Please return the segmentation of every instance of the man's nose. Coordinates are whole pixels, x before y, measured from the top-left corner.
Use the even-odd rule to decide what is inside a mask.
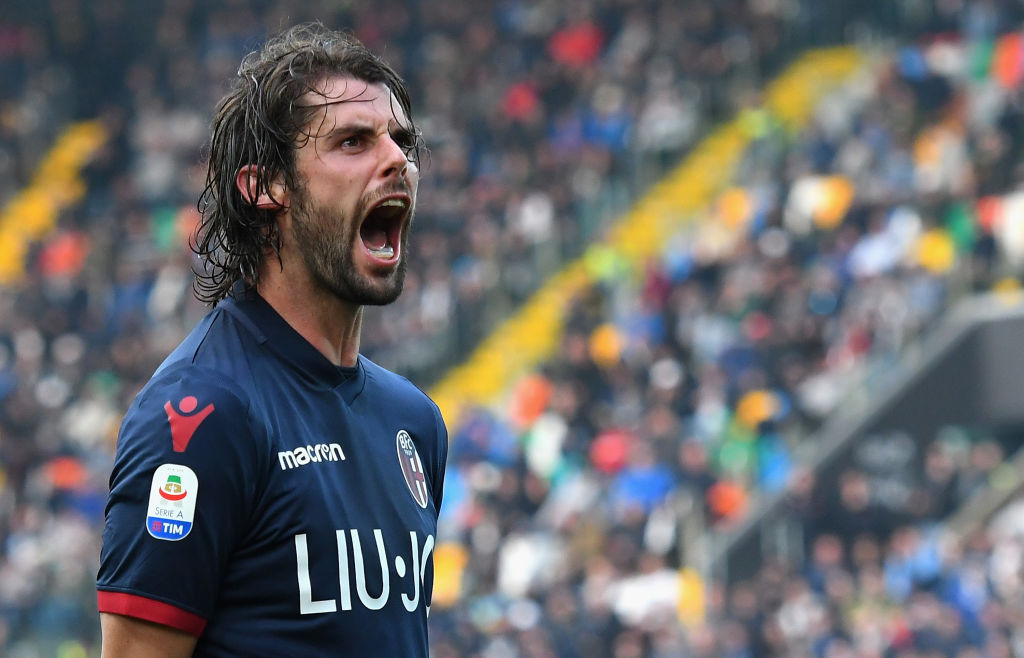
[[[382,175],[387,178],[404,175],[408,169],[409,161],[404,149],[399,145],[392,138],[388,137],[381,141],[383,150],[382,161]]]

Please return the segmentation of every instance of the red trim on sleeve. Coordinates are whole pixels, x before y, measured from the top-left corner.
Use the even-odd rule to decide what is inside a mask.
[[[168,626],[188,633],[197,637],[201,635],[207,622],[203,617],[169,604],[141,596],[127,593],[100,590],[97,594],[99,612],[119,614],[149,621]]]

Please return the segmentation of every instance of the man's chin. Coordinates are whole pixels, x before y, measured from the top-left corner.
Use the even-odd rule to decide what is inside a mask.
[[[362,306],[383,306],[391,304],[398,299],[404,288],[404,268],[400,268],[386,277],[365,277],[358,281],[345,280],[338,282],[321,281],[321,284],[341,300]]]
[[[385,306],[394,302],[400,297],[402,290],[402,286],[398,286],[393,289],[378,291],[372,294],[362,297],[362,301],[355,302],[365,306]]]

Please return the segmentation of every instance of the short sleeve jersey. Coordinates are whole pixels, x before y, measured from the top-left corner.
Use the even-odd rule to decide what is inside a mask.
[[[121,428],[110,486],[97,587],[99,611],[128,615],[181,629],[197,636],[196,656],[427,656],[427,621],[433,581],[433,553],[447,452],[447,434],[437,406],[412,383],[360,356],[355,368],[336,367],[291,328],[264,300],[251,291],[220,302],[160,367],[127,412]]]

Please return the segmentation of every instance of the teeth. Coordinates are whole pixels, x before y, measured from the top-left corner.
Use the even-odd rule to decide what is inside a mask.
[[[374,256],[378,258],[385,259],[390,259],[394,257],[394,248],[389,245],[385,245],[379,248],[373,248],[369,249],[370,253]]]
[[[394,207],[405,208],[407,204],[403,199],[396,199],[389,199],[382,202],[378,207]]]

